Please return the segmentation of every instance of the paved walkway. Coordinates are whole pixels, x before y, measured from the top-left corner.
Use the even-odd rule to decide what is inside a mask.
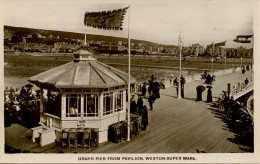
[[[196,94],[196,85],[203,85],[204,80],[190,82],[185,85],[185,99],[176,99],[176,88],[171,87],[163,90],[161,90],[161,98],[155,101],[154,106],[154,111],[149,111],[149,126],[147,131],[143,132],[138,136],[132,139],[131,142],[124,141],[118,144],[108,142],[101,144],[98,148],[94,148],[90,150],[86,149],[63,149],[55,144],[51,144],[43,147],[40,147],[34,144],[28,145],[27,148],[31,151],[50,153],[62,151],[66,153],[72,153],[76,152],[81,153],[147,153],[233,153],[248,152],[249,147],[238,143],[239,139],[237,135],[232,132],[214,108],[210,106],[211,104],[205,102],[207,91],[203,91],[203,101],[199,102],[195,102]],[[250,72],[244,74],[238,73],[234,73],[216,77],[216,82],[212,85],[213,89],[213,100],[218,98],[222,92],[222,91],[227,89],[227,83],[237,82],[239,80],[244,81],[247,76],[250,80]],[[6,127],[6,144],[13,144],[12,135],[9,135],[10,131]],[[19,144],[20,147],[26,148],[25,144]],[[24,134],[28,134],[29,130],[24,130]],[[146,105],[148,106],[147,99],[144,99]],[[16,142],[19,142],[19,138],[15,138]],[[28,140],[30,138],[24,138]],[[27,144],[29,142],[23,142]]]

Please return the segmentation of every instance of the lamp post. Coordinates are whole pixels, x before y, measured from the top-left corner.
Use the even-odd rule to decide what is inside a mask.
[[[224,52],[225,65],[224,65],[224,74],[226,73],[226,58],[227,58],[227,52],[226,52],[226,44],[225,45],[223,51]],[[226,43],[226,42],[225,42]]]
[[[180,48],[179,64],[179,73],[178,88],[178,98],[181,99],[181,64],[182,50],[183,38],[182,33],[181,31],[178,39],[178,40]]]
[[[241,69],[242,67],[242,59],[243,59],[241,55]]]
[[[224,73],[226,73],[226,55],[224,56],[225,62],[224,69]]]
[[[213,75],[213,66],[214,58],[211,58],[212,65],[211,66],[211,72]]]

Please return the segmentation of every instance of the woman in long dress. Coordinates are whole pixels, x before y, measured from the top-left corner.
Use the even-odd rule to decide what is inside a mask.
[[[146,98],[146,89],[147,91],[146,87],[146,83],[144,83],[142,87],[142,96],[145,96]]]
[[[202,101],[202,90],[201,90],[198,88],[196,88],[197,92],[197,99],[195,100],[199,101]]]
[[[146,128],[148,124],[148,111],[146,106],[144,104],[143,109],[142,116],[142,120],[143,130],[146,130]]]
[[[207,98],[207,102],[212,102],[212,91],[210,87],[208,90]]]

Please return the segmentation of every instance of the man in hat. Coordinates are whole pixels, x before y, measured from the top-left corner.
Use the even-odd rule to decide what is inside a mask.
[[[138,113],[141,114],[143,109],[143,100],[140,94],[139,97],[137,101]]]
[[[205,84],[210,84],[210,83],[212,79],[211,75],[209,74],[208,73],[205,81]]]
[[[147,91],[146,87],[146,83],[145,81],[142,87],[142,96],[145,96],[146,98],[146,89]]]
[[[153,104],[155,99],[154,96],[153,91],[149,96],[148,100],[150,107],[151,110],[153,110]]]
[[[132,97],[130,101],[130,112],[132,113],[136,113],[137,111],[137,105],[135,100],[134,99],[135,95],[132,95]]]
[[[156,75],[152,75],[151,78],[151,82],[154,82],[155,76]]]
[[[131,95],[133,96],[131,97],[130,102],[134,101],[135,97],[135,95]]]
[[[184,98],[184,86],[186,82],[185,78],[182,76],[181,77],[181,97]]]
[[[178,78],[176,77],[174,81],[174,83],[176,86],[176,93],[178,97],[178,91],[179,87],[178,82]]]

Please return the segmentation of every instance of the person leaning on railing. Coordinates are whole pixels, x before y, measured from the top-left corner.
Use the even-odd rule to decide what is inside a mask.
[[[246,87],[249,83],[249,82],[248,78],[246,78],[244,83]]]

